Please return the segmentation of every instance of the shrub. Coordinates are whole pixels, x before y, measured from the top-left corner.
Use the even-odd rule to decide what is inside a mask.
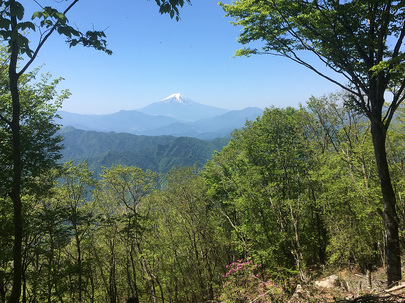
[[[262,266],[261,264],[257,265],[247,258],[246,261],[242,260],[242,259],[227,265],[228,272],[223,276],[225,281],[222,287],[222,291],[218,302],[229,303],[255,302],[259,303],[268,302],[281,302],[283,299],[283,292],[281,287],[270,280],[265,281],[260,278],[259,272]]]

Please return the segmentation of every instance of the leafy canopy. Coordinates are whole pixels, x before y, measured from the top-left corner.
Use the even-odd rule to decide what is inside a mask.
[[[39,68],[21,76],[19,86],[21,109],[21,120],[20,127],[21,133],[22,153],[21,157],[24,162],[23,175],[23,184],[28,189],[37,189],[40,191],[45,184],[42,182],[37,182],[40,177],[46,175],[56,164],[61,157],[60,151],[62,147],[61,142],[63,138],[56,133],[60,127],[55,123],[56,113],[57,109],[61,107],[63,101],[67,99],[70,95],[69,90],[63,90],[58,93],[57,86],[63,78],[54,79],[48,74],[38,76]],[[12,120],[12,99],[11,95],[7,90],[7,78],[4,71],[0,76],[0,110],[1,114],[0,125],[0,165],[4,168],[0,173],[0,179],[4,181],[0,184],[0,196],[9,191],[11,186],[12,172],[12,132],[8,122]]]
[[[387,88],[393,93],[392,104],[387,114],[388,124],[397,106],[402,102],[405,85],[403,74],[405,63],[405,55],[403,49],[405,11],[403,1],[338,1],[334,0],[320,1],[258,0],[239,0],[229,4],[220,4],[227,14],[236,20],[232,24],[243,27],[239,39],[240,43],[247,46],[253,42],[260,42],[262,48],[246,47],[237,51],[236,56],[259,54],[272,54],[286,57],[314,71],[318,74],[336,84],[357,98],[353,101],[365,111],[368,116],[374,115],[378,117],[383,105],[383,94]],[[310,63],[303,51],[310,52],[324,65],[336,73],[331,76]],[[340,81],[342,75],[345,81]],[[373,101],[378,98],[378,102]]]

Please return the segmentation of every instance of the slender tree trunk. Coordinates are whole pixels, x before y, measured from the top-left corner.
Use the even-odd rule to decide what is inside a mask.
[[[131,263],[133,274],[133,283],[134,293],[131,294],[131,296],[135,295],[136,298],[139,298],[139,292],[137,284],[137,271],[134,256],[133,254],[136,254],[135,247],[132,239],[131,239],[130,247],[130,251],[129,251]],[[130,279],[128,282],[130,283]],[[129,268],[129,266],[126,267]]]
[[[21,302],[23,303],[27,303],[27,282],[25,272],[24,266],[23,265],[22,278],[22,297]]]
[[[12,98],[12,105],[13,111],[12,116],[12,120],[10,125],[12,133],[13,159],[13,177],[11,191],[9,195],[13,203],[14,244],[13,247],[13,265],[14,269],[13,276],[13,282],[11,294],[9,299],[9,303],[19,303],[21,294],[22,276],[22,241],[23,229],[21,193],[21,181],[22,169],[21,150],[20,127],[20,104],[18,86],[17,61],[18,59],[19,47],[16,40],[13,40],[11,47],[11,54],[9,68],[10,91]],[[11,16],[12,28],[16,28],[17,24],[17,20],[15,16]]]
[[[117,301],[117,290],[116,271],[116,267],[115,246],[115,236],[109,241],[110,251],[111,251],[110,264],[111,266],[109,276],[109,291],[110,303],[116,303]]]
[[[385,143],[386,135],[385,128],[373,120],[371,122],[371,130],[375,155],[378,171],[383,199],[384,211],[381,213],[384,221],[386,236],[386,256],[387,278],[388,286],[402,279],[401,271],[400,248],[399,242],[398,221],[396,210],[396,199],[390,177],[389,168],[387,160]]]
[[[78,276],[78,302],[81,303],[83,302],[82,294],[83,290],[83,285],[82,287],[83,282],[82,271],[83,273],[82,262],[81,242],[81,240],[78,233],[78,229],[76,224],[74,224],[75,226],[76,247],[78,256],[77,256]]]

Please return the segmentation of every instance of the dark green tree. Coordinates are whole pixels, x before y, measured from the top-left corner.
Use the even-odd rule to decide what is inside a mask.
[[[386,236],[386,257],[387,281],[389,285],[401,280],[401,268],[396,197],[391,180],[386,151],[386,143],[387,131],[396,110],[404,98],[405,81],[403,75],[405,55],[403,49],[404,45],[405,27],[404,21],[405,13],[403,1],[328,1],[249,0],[239,0],[229,5],[221,4],[227,15],[235,19],[234,25],[242,26],[239,42],[245,45],[257,41],[263,41],[262,50],[247,48],[237,51],[236,55],[268,54],[279,55],[290,59],[312,70],[321,76],[334,83],[349,93],[348,102],[361,110],[370,120],[373,145],[383,199],[381,214],[384,220]],[[303,55],[308,52],[313,54],[315,58],[328,68],[327,71],[317,68]]]

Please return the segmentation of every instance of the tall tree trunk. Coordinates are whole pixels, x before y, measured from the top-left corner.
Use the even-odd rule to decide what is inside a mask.
[[[10,303],[19,303],[21,294],[22,262],[22,241],[23,229],[21,193],[21,180],[22,170],[21,149],[20,126],[20,104],[18,86],[17,61],[18,59],[19,47],[16,40],[13,40],[11,47],[11,54],[9,68],[10,90],[12,98],[12,105],[13,111],[12,116],[12,120],[10,125],[12,133],[13,159],[13,177],[11,191],[9,195],[13,203],[14,244],[13,247],[13,265],[14,269],[13,276],[13,282],[11,294],[9,300]],[[11,17],[12,25],[15,29],[17,25],[17,20],[15,16]]]
[[[137,257],[136,254],[135,246],[132,239],[131,240],[129,247],[130,246],[129,256],[130,254],[131,265],[133,273],[133,293],[131,293],[131,296],[136,296],[134,297],[139,298],[139,292],[137,284],[137,272],[134,255],[135,253],[135,257]],[[128,274],[128,283],[131,284],[130,281],[130,277]],[[129,268],[128,264],[127,267],[128,268]]]
[[[82,259],[81,244],[81,240],[79,234],[78,228],[76,223],[74,223],[75,230],[76,246],[78,256],[77,256],[78,276],[78,301],[79,303],[83,303],[84,302],[82,297],[83,293],[83,276]]]
[[[386,256],[387,278],[388,286],[402,279],[401,271],[400,248],[398,228],[398,220],[396,210],[396,199],[390,177],[389,168],[387,160],[385,143],[386,139],[386,132],[383,126],[372,119],[371,122],[371,130],[375,155],[378,171],[383,199],[384,211],[381,213],[384,221],[386,236]]]

